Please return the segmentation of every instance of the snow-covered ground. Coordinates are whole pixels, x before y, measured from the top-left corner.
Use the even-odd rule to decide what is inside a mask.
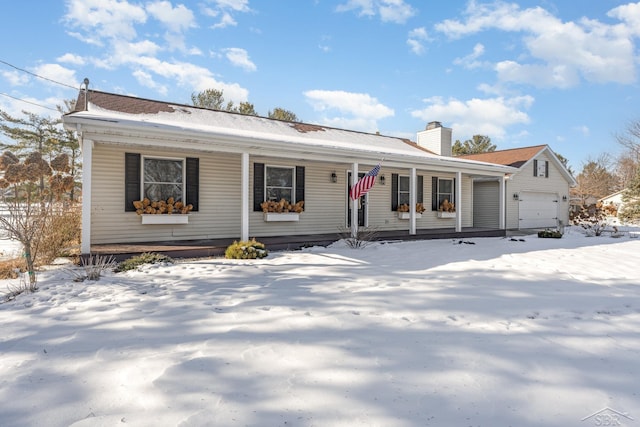
[[[377,243],[362,250],[352,250],[340,242],[329,248],[310,248],[302,251],[273,253],[257,262],[214,259],[182,261],[172,265],[150,265],[128,273],[109,273],[98,281],[77,283],[62,266],[39,274],[40,291],[0,305],[0,426],[15,426],[581,426],[604,425],[605,416],[626,427],[640,424],[640,238],[585,237],[578,231],[570,228],[562,239],[526,237]],[[3,292],[10,282],[0,282]]]

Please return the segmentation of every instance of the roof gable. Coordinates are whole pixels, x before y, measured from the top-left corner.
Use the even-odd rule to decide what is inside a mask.
[[[480,161],[514,167],[522,170],[537,157],[543,153],[547,153],[548,156],[559,170],[572,187],[577,183],[571,174],[558,158],[548,145],[538,145],[527,147],[466,155],[456,156],[459,158]]]
[[[534,146],[481,153],[457,156],[458,158],[462,158],[509,166],[521,168],[536,156],[543,150],[549,146],[546,145],[537,145],[539,146]]]

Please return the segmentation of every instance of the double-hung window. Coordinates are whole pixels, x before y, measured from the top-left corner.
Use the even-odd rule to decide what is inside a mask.
[[[437,180],[437,205],[439,208],[442,204],[446,199],[450,203],[454,203],[454,186],[453,179],[439,178]]]
[[[405,204],[409,206],[410,200],[410,176],[398,176],[398,190],[397,194],[398,200],[398,206]]]
[[[293,167],[265,166],[265,199],[268,201],[279,201],[282,199],[292,204],[296,203],[295,196],[295,168]]]
[[[185,201],[185,172],[184,159],[161,158],[149,157],[143,157],[143,180],[142,184],[143,196],[153,201],[166,200],[171,197],[178,201]]]

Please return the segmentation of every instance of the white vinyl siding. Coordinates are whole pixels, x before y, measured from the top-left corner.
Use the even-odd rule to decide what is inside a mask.
[[[569,184],[555,164],[544,152],[536,157],[537,163],[549,161],[549,178],[535,177],[533,172],[534,164],[533,159],[520,171],[512,176],[507,182],[506,202],[507,204],[507,218],[506,225],[507,229],[516,229],[520,228],[520,201],[515,199],[512,195],[527,192],[549,193],[554,195],[558,201],[557,218],[565,224],[568,224],[568,202],[562,200],[562,196],[569,196]]]
[[[239,196],[240,170],[240,155],[212,153],[180,152],[153,150],[142,147],[104,145],[96,142],[93,151],[92,208],[92,227],[91,234],[93,244],[108,243],[157,241],[183,239],[232,238],[239,236],[241,202]],[[141,218],[134,212],[125,212],[124,181],[124,152],[138,152],[145,156],[174,158],[184,156],[198,157],[200,161],[200,174],[199,211],[189,213],[189,223],[176,225],[141,225]]]

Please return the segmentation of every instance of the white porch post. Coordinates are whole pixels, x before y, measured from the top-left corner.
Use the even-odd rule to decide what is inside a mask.
[[[249,153],[243,152],[241,159],[241,240],[245,241],[249,239]]]
[[[91,218],[92,202],[91,204],[92,193],[91,189],[92,185],[92,157],[93,141],[84,139],[81,136],[82,148],[82,209],[81,213],[82,217],[81,222],[81,254],[91,254]]]
[[[456,217],[456,225],[455,229],[457,233],[462,231],[462,202],[461,204],[462,196],[462,172],[458,171],[456,174],[456,199],[455,203]]]
[[[417,199],[416,195],[417,189],[417,175],[416,168],[411,168],[410,175],[410,182],[409,203],[410,207],[409,212],[409,221],[410,225],[409,232],[410,235],[416,235],[416,207]]]
[[[358,231],[358,205],[359,199],[352,200],[349,194],[349,200],[351,204],[351,237],[356,238]],[[352,189],[358,181],[358,163],[353,163],[352,166],[351,185]]]
[[[499,227],[501,229],[506,229],[506,181],[509,177],[504,176],[499,179],[499,204],[500,208]]]

